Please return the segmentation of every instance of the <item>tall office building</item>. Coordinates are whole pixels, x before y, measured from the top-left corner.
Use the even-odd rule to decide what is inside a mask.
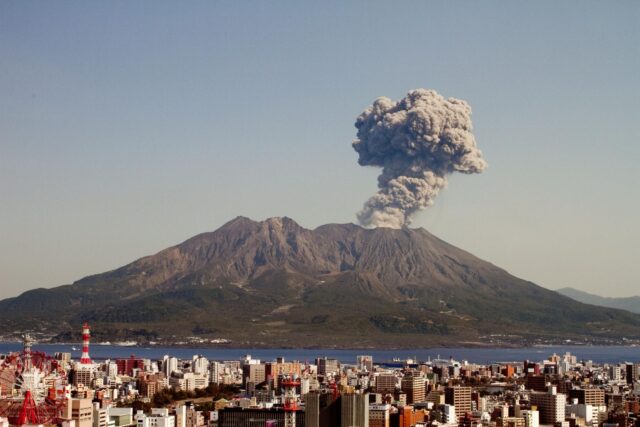
[[[341,411],[340,403],[341,399],[337,398],[333,393],[322,393],[318,391],[313,391],[304,395],[305,405],[305,422],[304,427],[331,427],[340,425]]]
[[[304,394],[305,406],[305,427],[320,427],[320,414],[321,410],[320,397],[320,393],[316,392],[311,393]]]
[[[530,402],[532,406],[536,406],[539,412],[540,424],[553,424],[557,422],[563,422],[565,419],[565,415],[566,395],[558,393],[556,387],[550,386],[548,392],[532,392],[530,396]]]
[[[224,365],[218,362],[214,361],[211,361],[209,367],[209,377],[210,383],[215,384],[219,384],[220,382],[220,378],[221,374],[224,370]]]
[[[401,387],[402,391],[406,393],[406,404],[412,404],[416,402],[425,402],[425,386],[426,380],[422,373],[416,372],[408,372],[402,379],[401,383]]]
[[[316,358],[316,362],[318,369],[318,374],[324,376],[330,374],[335,375],[339,373],[340,368],[339,361],[336,359],[324,357],[322,358]]]
[[[250,382],[256,385],[261,383],[266,380],[266,372],[264,364],[246,364],[242,367],[243,375],[243,386],[246,387],[246,384]]]
[[[471,401],[472,387],[458,387],[447,387],[445,390],[445,403],[451,405],[455,406],[456,417],[459,419],[472,410]]]
[[[369,393],[363,394],[350,393],[341,395],[341,427],[369,427]]]
[[[622,377],[622,371],[620,367],[621,366],[611,365],[613,366],[609,366],[608,375],[609,373],[609,380],[614,381],[620,381]]]
[[[170,377],[173,372],[178,370],[178,359],[174,357],[164,356],[162,365],[162,369],[164,373],[167,378]]]
[[[192,371],[196,374],[203,374],[208,373],[210,361],[205,357],[200,355],[197,356],[194,356],[192,362]]]
[[[80,386],[84,386],[86,388],[92,388],[92,382],[95,376],[95,365],[89,365],[77,363],[72,373],[73,383],[76,387]]]
[[[373,370],[373,357],[369,355],[360,355],[358,356],[357,357],[357,364],[359,369],[363,371],[372,372]]]
[[[632,384],[636,381],[640,379],[640,364],[636,363],[628,363],[626,366],[626,381],[628,384]]]
[[[132,377],[138,372],[144,372],[144,360],[131,355],[129,359],[117,359],[116,362],[117,370],[119,375],[126,375]]]
[[[375,377],[375,387],[376,393],[393,393],[395,390],[397,382],[397,377],[392,373],[383,373]]]

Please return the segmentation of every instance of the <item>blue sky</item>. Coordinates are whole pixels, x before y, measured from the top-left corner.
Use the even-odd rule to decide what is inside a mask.
[[[517,275],[550,288],[569,286],[613,297],[638,294],[640,183],[640,3],[581,1],[482,1],[354,1],[80,2],[1,1],[0,7],[0,297],[14,296],[26,289],[66,284],[90,274],[109,270],[219,226],[240,214],[256,219],[287,215],[307,228],[330,222],[352,222],[365,200],[375,192],[378,169],[359,167],[351,144],[356,116],[378,96],[401,98],[411,89],[425,87],[467,101],[472,105],[476,139],[490,167],[483,175],[455,176],[431,209],[420,214],[413,223]]]

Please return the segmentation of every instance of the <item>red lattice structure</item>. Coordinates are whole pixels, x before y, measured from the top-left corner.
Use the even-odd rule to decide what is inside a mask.
[[[10,424],[20,426],[26,424],[57,424],[66,402],[67,382],[67,374],[57,361],[41,352],[35,352],[31,350],[32,340],[27,334],[24,338],[24,347],[22,352],[9,354],[2,362],[0,366],[0,417],[7,417]]]
[[[284,399],[285,423],[285,427],[296,427],[296,412],[298,409],[298,402],[296,393],[296,389],[299,388],[301,383],[299,379],[293,375],[289,375],[284,378],[281,384],[284,391]]]

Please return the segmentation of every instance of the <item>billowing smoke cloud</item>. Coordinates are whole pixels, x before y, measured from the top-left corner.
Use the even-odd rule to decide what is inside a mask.
[[[358,163],[363,166],[377,166],[383,168],[378,180],[379,191],[367,201],[357,216],[362,226],[399,228],[409,224],[414,213],[433,204],[433,200],[447,184],[447,175],[455,172],[470,173],[481,173],[487,165],[472,135],[471,108],[465,101],[452,98],[446,99],[433,90],[417,89],[408,93],[406,97],[397,102],[385,97],[379,98],[357,118],[355,125],[358,130],[353,147],[359,155]]]

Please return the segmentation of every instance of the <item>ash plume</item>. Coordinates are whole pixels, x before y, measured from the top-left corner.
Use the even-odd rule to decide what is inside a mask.
[[[471,108],[465,101],[453,98],[446,99],[433,90],[419,89],[410,92],[397,103],[386,97],[380,97],[358,117],[356,122],[357,138],[352,145],[359,156],[358,163],[363,166],[377,166],[383,168],[378,180],[379,191],[366,202],[363,208],[357,215],[359,222],[366,227],[379,227],[400,228],[410,223],[413,214],[432,205],[434,199],[447,184],[447,175],[457,171],[467,174],[483,172],[487,165],[472,135]]]

